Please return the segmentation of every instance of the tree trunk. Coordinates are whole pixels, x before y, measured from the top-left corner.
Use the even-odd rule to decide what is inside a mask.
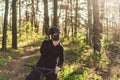
[[[119,1],[119,6],[118,4],[119,8],[118,6],[119,12],[119,22],[120,20],[120,0]],[[119,43],[120,41],[120,33],[119,35]],[[120,25],[120,23],[117,24]]]
[[[6,51],[6,45],[7,47],[6,43],[7,33],[7,28],[8,18],[7,20],[8,16],[8,12],[9,4],[9,0],[5,0],[5,9],[4,20],[3,33],[2,46],[2,50],[5,51]]]
[[[101,27],[99,19],[99,11],[98,0],[93,0],[93,22],[94,20],[93,30],[94,34],[93,35],[93,39],[94,47],[93,45],[94,51],[94,52],[98,51],[99,53],[101,49],[101,45],[100,43],[101,35],[100,37],[101,33]]]
[[[36,4],[35,17],[35,27],[37,34],[39,31],[39,24],[37,20],[38,20],[36,17],[37,14],[38,16],[37,12],[39,11],[39,0],[36,0]]]
[[[29,4],[31,3],[27,0],[26,1],[26,5],[25,3],[26,7],[25,5],[26,9],[25,10],[26,22],[30,21],[30,17],[28,9],[29,9],[28,3]]]
[[[77,31],[78,23],[78,18],[77,20],[78,16],[78,0],[76,0],[76,4],[75,15],[75,30],[74,37],[78,36],[77,35]]]
[[[54,0],[54,17],[53,22],[53,26],[58,26],[58,22],[57,15],[57,4],[58,0]]]
[[[87,32],[87,44],[92,47],[92,38],[93,32],[92,19],[92,8],[91,10],[92,6],[92,5],[91,1],[93,0],[87,0],[88,4],[87,8],[88,6],[88,19]]]
[[[120,0],[118,0],[118,5],[119,3],[118,7],[119,13],[119,20],[120,22]],[[120,24],[120,23],[119,23],[119,24]]]
[[[16,4],[17,0],[12,0],[12,48],[17,49],[17,15],[16,10],[17,12],[16,8],[17,10]]]
[[[19,27],[21,27],[21,0],[19,0]]]
[[[100,5],[101,3],[100,9],[101,7],[101,11],[100,18],[103,23],[105,22],[103,22],[104,18],[104,14],[105,12],[104,9],[105,11],[104,5],[105,7],[105,1],[101,1]]]
[[[36,11],[39,11],[39,0],[36,0]]]
[[[34,0],[32,0],[32,4],[31,2],[32,6],[32,8],[31,19],[31,23],[35,28],[35,9],[34,4]]]
[[[72,6],[73,2],[72,4],[72,0],[70,0],[71,4],[70,2],[71,6],[71,12],[70,10],[71,14],[71,25],[72,35],[72,39],[74,39],[74,29],[73,22],[72,11],[73,11]]]
[[[43,35],[45,33],[47,36],[49,33],[49,22],[48,9],[48,0],[44,0],[44,17],[43,30]]]
[[[68,36],[67,31],[67,19],[68,15],[67,12],[68,10],[66,6],[65,13],[65,22],[64,33],[64,37],[67,37]],[[67,5],[67,4],[66,3],[66,5]]]

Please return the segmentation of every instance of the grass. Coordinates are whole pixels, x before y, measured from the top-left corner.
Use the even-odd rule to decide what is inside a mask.
[[[8,76],[4,74],[0,74],[0,80],[9,80]]]

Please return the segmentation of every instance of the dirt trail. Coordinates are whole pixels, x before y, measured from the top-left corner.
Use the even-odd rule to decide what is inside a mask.
[[[1,67],[0,68],[0,75],[1,73],[4,74],[9,77],[9,80],[24,80],[25,76],[29,73],[26,72],[24,64],[25,64],[28,59],[29,58],[34,56],[38,56],[35,52],[38,48],[39,50],[39,47],[35,47],[34,50],[32,50],[28,48],[26,49],[25,47],[24,54],[24,55],[17,57],[19,56],[14,55],[15,58],[15,56],[18,58],[11,60],[13,61],[11,61],[7,63],[5,63],[5,65]]]

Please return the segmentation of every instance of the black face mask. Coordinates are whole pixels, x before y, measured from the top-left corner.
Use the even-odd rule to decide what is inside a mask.
[[[59,35],[53,35],[52,38],[53,41],[58,41],[59,39]]]

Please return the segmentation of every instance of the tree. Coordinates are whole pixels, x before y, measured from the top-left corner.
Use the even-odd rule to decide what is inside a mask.
[[[101,38],[101,30],[102,32],[101,28],[102,30],[101,25],[99,19],[99,11],[98,0],[93,0],[93,39],[94,47],[93,45],[94,51],[96,51],[100,52],[101,48],[100,40]]]
[[[76,0],[76,4],[75,15],[75,30],[74,37],[76,37],[77,33],[78,21],[78,0]]]
[[[89,44],[89,46],[92,46],[92,38],[93,32],[92,19],[92,8],[91,10],[92,6],[92,5],[91,1],[93,0],[87,0],[87,3],[88,7],[87,5],[88,11],[88,19],[87,32],[87,44]]]
[[[54,17],[53,22],[53,26],[57,26],[58,25],[57,12],[57,7],[58,3],[57,5],[58,0],[54,0]]]
[[[8,21],[7,17],[8,19],[8,14],[9,4],[9,0],[5,0],[5,8],[4,21],[3,32],[2,45],[2,50],[5,51],[6,51],[6,44],[7,32],[7,25]]]
[[[19,27],[21,27],[21,0],[19,0]]]
[[[34,27],[35,25],[35,11],[34,2],[35,4],[34,0],[31,0],[32,4],[31,2],[32,7],[31,10],[32,8],[31,12],[32,10],[31,15],[31,23]]]
[[[39,23],[37,18],[36,17],[38,14],[37,12],[39,12],[39,0],[36,0],[36,5],[35,3],[36,7],[35,14],[35,29],[38,34],[39,31]]]
[[[118,5],[119,3],[118,7],[119,11],[119,22],[120,20],[120,0],[118,0]]]
[[[71,16],[71,23],[72,35],[72,40],[74,37],[74,32],[73,19],[73,15],[72,17],[73,13],[72,15],[73,9],[72,4],[73,6],[73,2],[74,1],[70,0],[70,4],[71,6],[70,10],[71,14],[70,12]]]
[[[66,5],[64,6],[65,10],[65,22],[64,33],[64,37],[67,37],[68,35],[67,27],[68,25],[68,10],[69,6],[67,4],[68,2],[66,0]]]
[[[17,9],[16,11],[17,7],[16,9],[16,3],[17,1],[16,0],[12,0],[12,48],[17,49],[17,11],[16,13]]]
[[[48,0],[44,0],[44,18],[43,29],[43,33],[47,34],[48,36],[49,30],[49,22],[48,9]]]
[[[26,0],[26,5],[25,3],[26,10],[25,10],[26,22],[28,22],[30,18],[29,15],[28,8],[29,10],[29,5],[27,4],[28,2],[28,0]],[[29,4],[30,4],[30,3],[29,2]]]

